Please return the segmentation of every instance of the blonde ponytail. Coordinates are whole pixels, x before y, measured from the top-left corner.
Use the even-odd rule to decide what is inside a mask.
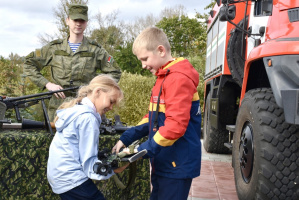
[[[79,89],[77,93],[77,97],[72,99],[68,101],[63,102],[58,108],[58,110],[72,107],[81,102],[84,97],[87,97],[87,95],[92,93],[95,89],[100,89],[104,92],[115,92],[118,94],[118,98],[116,104],[116,105],[120,105],[119,104],[123,98],[123,93],[116,81],[117,80],[113,79],[111,75],[103,74],[102,74],[93,78],[88,85],[82,86]],[[58,119],[58,116],[56,116],[54,120],[54,124]]]

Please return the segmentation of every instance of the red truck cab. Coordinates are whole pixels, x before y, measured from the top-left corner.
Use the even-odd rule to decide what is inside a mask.
[[[215,153],[232,153],[235,180],[237,192],[239,199],[299,199],[299,81],[299,0],[218,0],[212,11],[208,21],[205,79],[203,145],[208,152]]]

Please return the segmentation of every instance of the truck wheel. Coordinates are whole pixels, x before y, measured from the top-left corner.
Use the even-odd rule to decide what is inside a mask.
[[[243,56],[241,55],[242,49],[242,44],[244,41],[244,39],[242,39],[242,31],[241,31],[237,28],[235,28],[231,33],[231,35],[228,43],[227,52],[227,58],[228,66],[232,75],[233,78],[239,86],[242,86],[244,70],[244,66],[245,60]],[[243,18],[238,24],[239,27],[243,27],[244,21],[245,21]],[[247,25],[248,23],[248,18],[246,18],[246,23]]]
[[[206,100],[205,107],[204,117],[203,132],[204,133],[203,142],[204,147],[207,152],[212,153],[226,154],[230,152],[228,148],[224,146],[224,142],[228,142],[228,131],[225,129],[219,129],[219,130],[212,127],[211,128],[210,121],[210,112],[211,114],[210,105],[211,93],[209,93]]]
[[[285,122],[283,110],[277,106],[271,89],[261,89],[250,90],[246,94],[239,109],[233,141],[233,161],[235,181],[236,188],[239,199],[264,199],[299,199],[299,139],[299,127]]]

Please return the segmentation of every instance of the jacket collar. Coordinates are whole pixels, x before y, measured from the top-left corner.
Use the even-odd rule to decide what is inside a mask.
[[[63,41],[63,47],[66,49],[64,49],[67,53],[72,54],[75,54],[81,52],[88,51],[88,43],[89,43],[87,38],[84,35],[83,37],[83,41],[82,39],[81,45],[80,45],[75,53],[73,53],[70,47],[69,48],[68,40],[69,36],[67,36]]]
[[[182,57],[178,57],[180,58],[174,58],[174,60],[168,62],[164,65],[159,68],[155,75],[158,76],[165,75],[167,73],[167,69],[168,69],[172,66],[179,62],[183,61],[185,59]]]

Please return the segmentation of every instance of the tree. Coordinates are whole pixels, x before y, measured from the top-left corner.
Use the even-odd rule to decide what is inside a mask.
[[[144,70],[141,66],[142,65],[141,63],[133,53],[132,50],[133,40],[125,42],[125,45],[119,47],[115,53],[115,59],[123,71],[126,71],[135,74],[139,74],[147,76],[151,75],[151,74],[148,70]]]
[[[141,31],[148,27],[155,26],[159,19],[160,18],[156,17],[151,13],[144,17],[137,17],[134,21],[133,23],[128,23],[126,27],[125,26],[126,36],[127,36],[126,39],[127,41],[132,40],[133,40],[138,36]]]
[[[160,19],[167,18],[171,18],[177,16],[187,15],[186,10],[186,8],[182,5],[178,4],[180,5],[176,5],[173,7],[167,7],[162,10],[160,14]]]
[[[124,22],[118,20],[118,16],[119,12],[117,11],[113,11],[113,12],[103,17],[100,13],[96,15],[96,18],[98,22],[99,26],[99,28],[93,29],[91,32],[91,39],[95,40],[96,41],[101,45],[112,55],[114,55],[114,53],[118,47],[124,44],[124,39],[125,35],[123,31]]]
[[[168,18],[164,17],[162,20],[157,23],[157,27],[161,28],[165,32],[168,37],[173,53],[182,56],[187,56],[191,54],[197,54],[202,53],[205,48],[206,34],[206,25],[204,22],[200,22],[197,18],[191,19],[185,15],[173,15],[173,17]]]
[[[119,10],[117,10],[105,16],[100,13],[95,16],[99,25],[99,28],[94,29],[91,34],[91,39],[95,40],[107,50],[114,58],[122,70],[131,73],[135,74],[135,73],[143,75],[150,75],[150,72],[141,68],[141,63],[133,53],[132,50],[132,45],[134,40],[140,32],[148,26],[152,26],[156,24],[157,20],[151,13],[144,18],[136,18],[135,23],[125,23],[118,19]]]
[[[103,27],[98,29],[93,30],[90,38],[96,41],[101,45],[113,56],[116,49],[117,48],[123,44],[123,35],[119,27],[115,26],[111,26],[107,27]]]
[[[217,0],[212,1],[209,5],[208,5],[204,8],[205,10],[208,9],[213,9],[214,5],[216,4]]]
[[[20,77],[22,73],[22,65],[24,61],[23,58],[16,54],[11,53],[9,56],[9,59],[6,59],[1,56],[0,57],[0,71],[1,75],[0,82],[0,94],[2,95],[13,96],[17,96],[21,94],[22,94],[24,87],[23,89],[23,84],[21,80],[20,81]]]

